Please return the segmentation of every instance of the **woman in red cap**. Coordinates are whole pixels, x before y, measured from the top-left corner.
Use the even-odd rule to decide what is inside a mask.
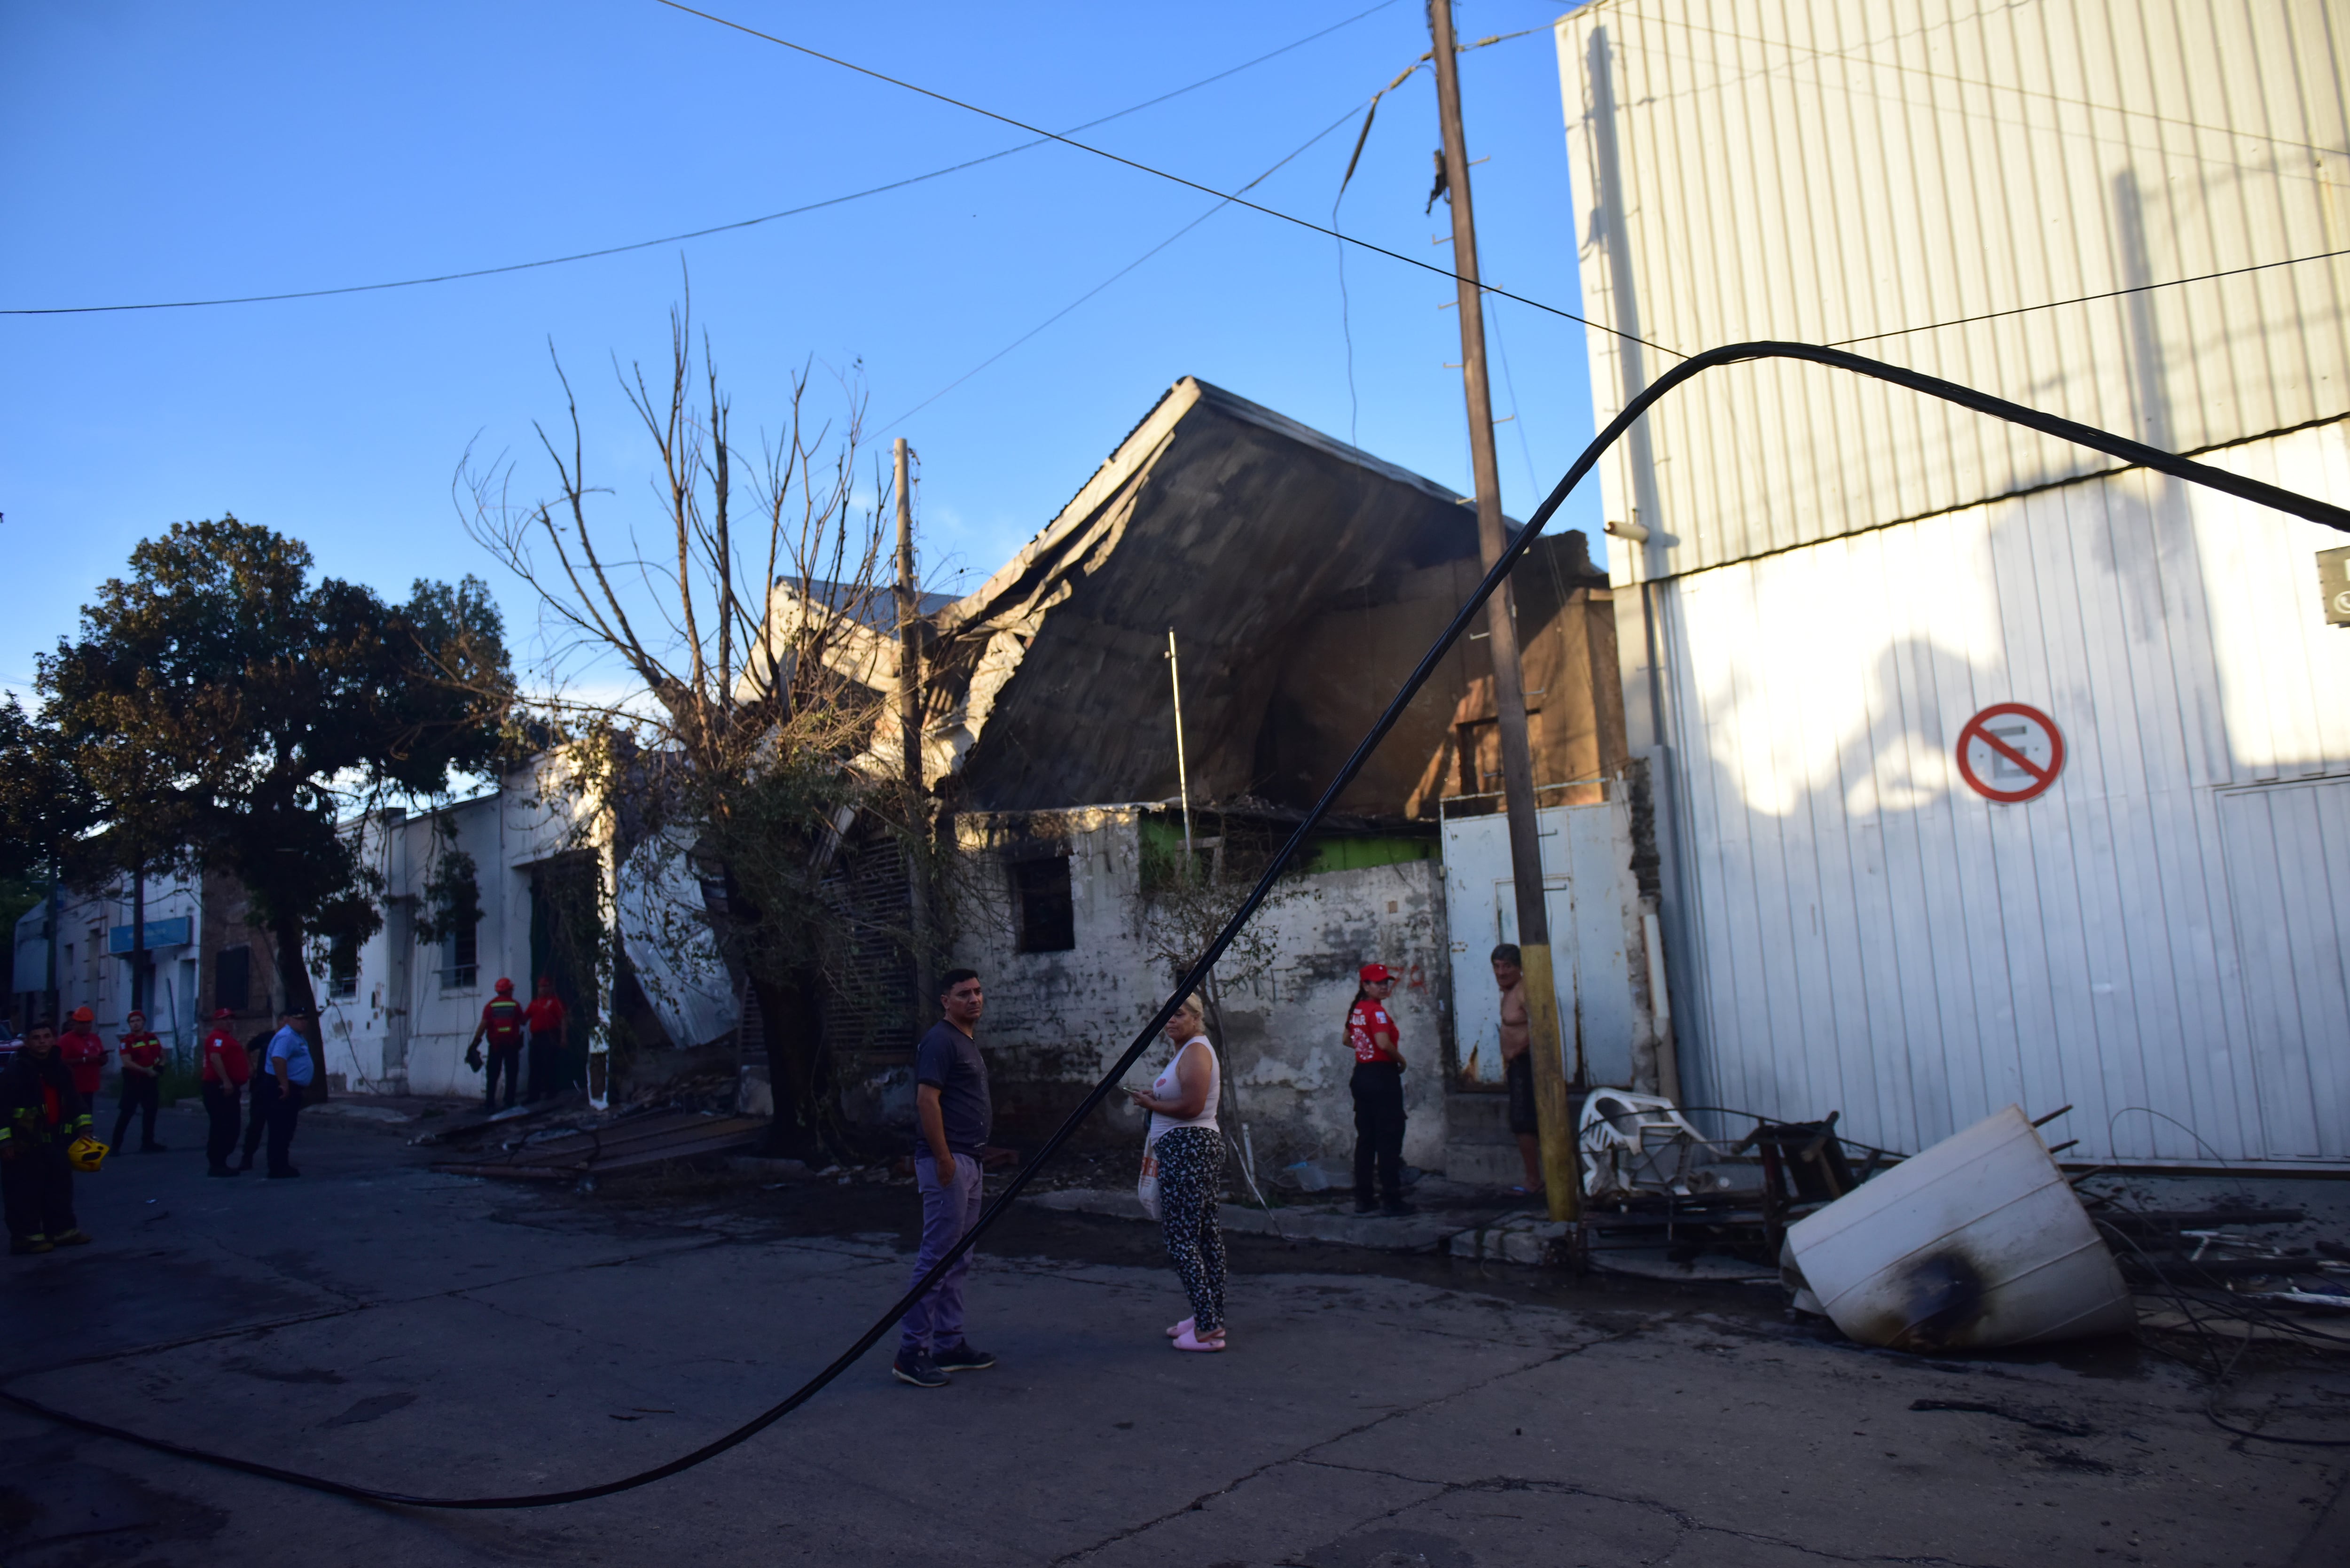
[[[1355,1153],[1356,1212],[1402,1215],[1414,1211],[1401,1198],[1401,1153],[1406,1120],[1401,1076],[1406,1065],[1399,1049],[1399,1032],[1384,1004],[1396,981],[1384,964],[1372,961],[1358,971],[1358,992],[1347,1016],[1347,1033],[1356,1061],[1351,1082],[1357,1135]],[[1380,1201],[1375,1201],[1372,1178],[1376,1162]]]

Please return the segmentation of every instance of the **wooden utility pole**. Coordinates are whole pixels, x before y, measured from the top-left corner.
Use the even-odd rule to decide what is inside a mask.
[[[1547,924],[1527,720],[1511,587],[1506,581],[1488,603],[1491,654],[1527,1011],[1541,1151],[1550,1215],[1563,1220],[1580,1217],[1580,1185]],[[1481,554],[1489,571],[1508,545],[1500,497],[1468,161],[1463,131],[1451,0],[1430,0],[1429,9],[1458,284],[1458,308]]]
[[[918,1020],[926,1020],[935,1000],[932,993],[928,854],[931,849],[922,762],[923,720],[921,692],[920,609],[914,563],[909,443],[902,436],[893,442],[898,528],[896,597],[899,639],[898,701],[903,752],[903,786],[909,833],[912,840],[908,857],[910,921],[916,988],[915,1011]]]

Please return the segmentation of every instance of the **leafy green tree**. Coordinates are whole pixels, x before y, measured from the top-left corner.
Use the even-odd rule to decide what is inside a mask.
[[[129,576],[109,580],[81,616],[80,635],[41,659],[42,719],[94,802],[117,866],[152,865],[181,852],[246,887],[255,921],[270,931],[290,1005],[311,1004],[307,949],[317,938],[362,940],[380,925],[373,877],[338,821],[356,807],[384,797],[444,794],[453,775],[485,772],[500,758],[509,683],[501,618],[482,581],[416,582],[406,604],[390,605],[368,587],[330,577],[312,581],[312,556],[302,543],[233,518],[178,524],[133,550]]]

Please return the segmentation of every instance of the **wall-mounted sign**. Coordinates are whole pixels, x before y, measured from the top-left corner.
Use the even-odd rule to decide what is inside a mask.
[[[192,918],[183,916],[145,921],[145,947],[149,949],[186,945],[193,940]],[[130,954],[135,950],[133,927],[129,923],[110,928],[109,935],[109,951],[118,955]]]
[[[2350,545],[2317,551],[2316,557],[2324,617],[2328,625],[2350,627]]]
[[[2049,789],[2061,771],[2065,753],[2062,734],[2050,716],[2023,703],[1993,704],[1973,716],[1962,729],[1955,752],[1960,777],[1977,793],[1995,802],[2012,804],[2032,800]]]

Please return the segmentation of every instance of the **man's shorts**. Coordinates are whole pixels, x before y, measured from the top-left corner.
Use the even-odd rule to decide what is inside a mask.
[[[1513,1135],[1531,1136],[1539,1133],[1535,1104],[1530,1050],[1506,1060],[1505,1066],[1509,1128]]]

